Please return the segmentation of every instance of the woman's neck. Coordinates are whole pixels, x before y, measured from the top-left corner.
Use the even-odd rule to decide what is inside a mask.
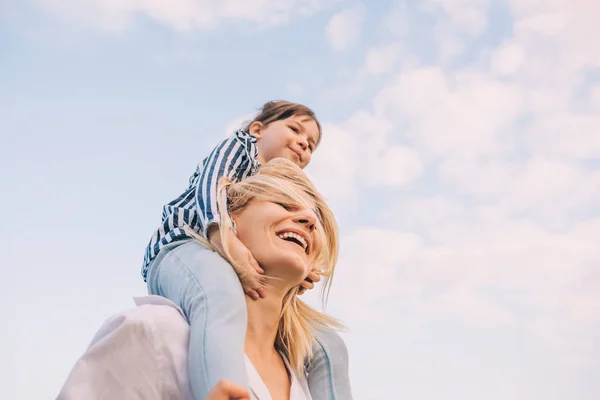
[[[283,294],[276,290],[267,290],[266,297],[256,300],[246,297],[248,316],[248,321],[245,342],[245,353],[254,361],[267,360],[277,353],[274,346],[281,316],[283,298]]]

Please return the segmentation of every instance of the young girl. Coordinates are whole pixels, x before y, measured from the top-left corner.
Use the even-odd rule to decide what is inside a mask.
[[[234,229],[226,232],[231,263],[213,254],[209,257],[185,230],[190,228],[206,237],[222,255],[223,250],[220,240],[220,217],[217,211],[217,188],[219,179],[224,176],[235,182],[255,174],[261,165],[275,158],[287,158],[303,169],[309,162],[321,138],[321,127],[313,111],[306,106],[284,101],[267,102],[255,118],[245,127],[217,145],[199,165],[190,179],[188,188],[181,196],[163,207],[162,223],[151,239],[146,251],[142,272],[150,293],[169,298],[182,308],[190,325],[189,372],[191,392],[196,400],[203,400],[211,388],[222,378],[248,387],[244,355],[244,342],[247,320],[244,292],[255,300],[264,295],[262,287],[265,282],[262,270],[250,252],[237,238]],[[314,400],[351,400],[348,376],[347,351],[341,338],[333,331],[317,331],[313,359],[307,361],[308,382]],[[309,290],[320,277],[313,272],[301,286]],[[164,257],[170,253],[176,257]],[[335,360],[328,354],[335,354]]]

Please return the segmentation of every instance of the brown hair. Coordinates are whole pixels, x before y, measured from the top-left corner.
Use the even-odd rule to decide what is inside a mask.
[[[295,115],[302,116],[306,116],[314,120],[318,127],[319,135],[316,145],[318,145],[321,139],[322,133],[322,128],[313,110],[304,105],[282,100],[278,100],[276,101],[270,101],[264,104],[256,116],[244,126],[243,130],[248,132],[252,123],[256,122],[260,122],[267,125],[273,122],[286,119]]]

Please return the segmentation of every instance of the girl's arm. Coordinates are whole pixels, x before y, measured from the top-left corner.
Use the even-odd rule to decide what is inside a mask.
[[[220,220],[217,204],[219,179],[225,176],[232,180],[246,177],[253,171],[255,161],[252,157],[257,151],[254,138],[242,132],[238,133],[224,140],[215,147],[210,154],[203,162],[203,167],[196,188],[196,205],[201,231],[204,237],[210,240],[208,230],[211,226],[219,224]]]
[[[240,278],[244,292],[254,299],[264,296],[264,278],[260,274],[264,273],[250,252],[239,240],[233,231],[226,232],[229,245],[229,257],[226,256],[220,239],[220,217],[217,206],[218,190],[218,184],[221,177],[226,177],[233,181],[237,179],[244,179],[252,173],[256,163],[257,149],[255,143],[256,139],[246,133],[238,131],[235,135],[221,142],[204,161],[196,189],[196,205],[202,234],[217,250],[222,257],[229,260],[236,272]]]
[[[214,223],[208,230],[208,240],[216,249],[218,253],[232,265],[239,278],[245,293],[256,301],[260,297],[265,297],[265,292],[264,287],[266,283],[266,279],[263,275],[264,271],[254,258],[252,254],[231,229],[226,233],[229,246],[229,257],[224,251],[221,239],[220,227]]]

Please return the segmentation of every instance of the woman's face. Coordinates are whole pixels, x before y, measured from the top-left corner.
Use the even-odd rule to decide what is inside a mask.
[[[305,208],[267,201],[252,200],[246,208],[233,218],[237,228],[238,238],[250,251],[268,276],[280,278],[290,287],[300,284],[315,265],[316,257],[322,248],[322,237],[316,232],[317,217],[313,211]],[[274,280],[271,284],[275,284]]]

